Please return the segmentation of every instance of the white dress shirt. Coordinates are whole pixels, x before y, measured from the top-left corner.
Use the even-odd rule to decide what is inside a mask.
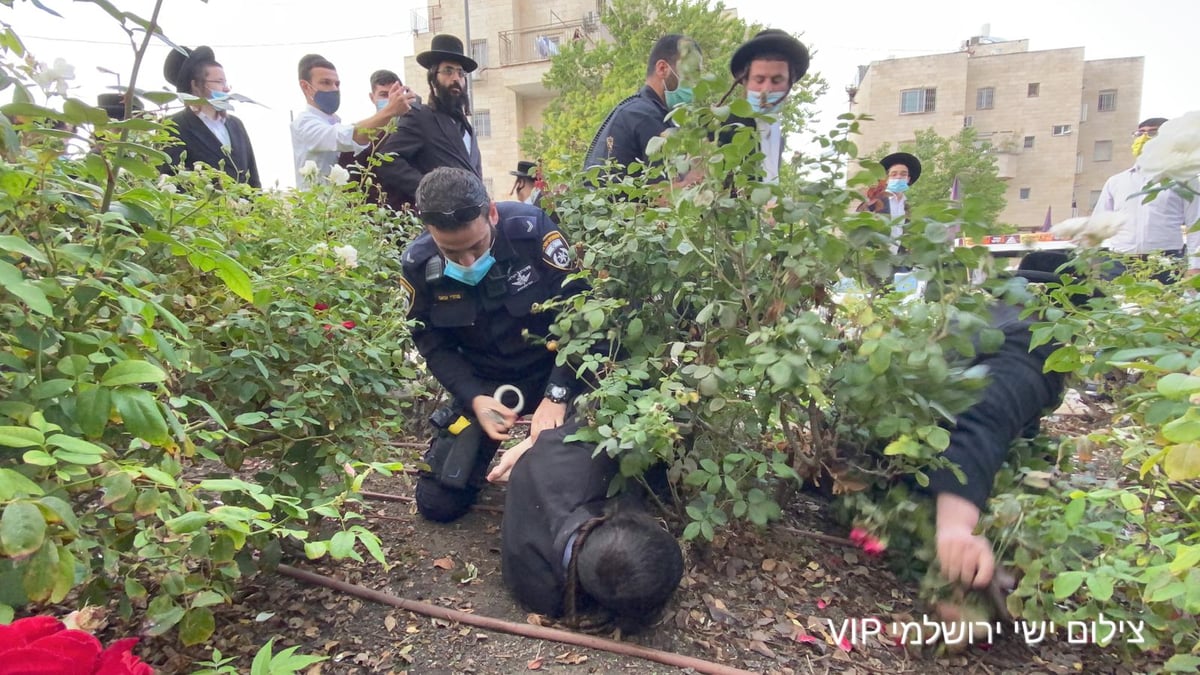
[[[1188,200],[1170,189],[1159,193],[1150,203],[1142,204],[1145,195],[1138,194],[1148,185],[1149,178],[1136,166],[1108,178],[1093,212],[1116,212],[1124,214],[1127,219],[1119,232],[1104,242],[1104,247],[1115,252],[1131,254],[1144,254],[1166,250],[1178,250],[1183,248],[1185,240],[1184,232],[1200,219],[1200,199]],[[1200,231],[1185,235],[1189,256],[1188,269],[1200,269]],[[1197,189],[1194,181],[1190,187]]]
[[[760,136],[760,147],[765,157],[763,163],[765,175],[764,182],[769,183],[778,183],[782,145],[782,127],[781,122],[767,123],[763,120],[757,120],[757,126]]]
[[[368,146],[357,144],[353,138],[355,131],[353,124],[342,123],[337,115],[330,115],[310,105],[292,121],[291,130],[297,188],[302,190],[310,188],[314,184],[300,175],[300,168],[309,160],[314,161],[318,168],[318,178],[328,176],[330,168],[337,163],[339,152],[359,152]]]
[[[904,231],[905,227],[907,214],[906,209],[906,197],[902,194],[893,194],[888,198],[889,214],[892,219],[891,236],[892,242],[898,242]],[[891,246],[892,253],[898,253],[899,249],[898,243],[893,243]]]
[[[225,120],[226,118],[224,113],[216,112],[214,117],[209,117],[207,113],[202,109],[193,109],[195,113],[199,118],[220,142],[223,148],[228,152],[231,147],[231,138]]]

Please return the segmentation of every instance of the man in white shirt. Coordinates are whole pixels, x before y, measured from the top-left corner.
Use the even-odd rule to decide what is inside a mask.
[[[336,164],[340,152],[359,152],[367,147],[373,137],[373,131],[385,127],[393,118],[407,114],[416,94],[397,82],[390,86],[387,95],[387,104],[376,110],[375,114],[356,123],[342,123],[336,112],[340,106],[340,83],[335,66],[320,55],[308,54],[299,61],[299,83],[308,105],[292,122],[291,129],[297,188],[304,191],[329,174],[330,167]],[[317,166],[316,176],[311,178],[301,175],[301,168],[310,160]]]
[[[1200,272],[1200,232],[1187,233],[1185,246],[1185,232],[1200,219],[1200,199],[1189,200],[1171,189],[1159,193],[1148,204],[1143,202],[1150,177],[1136,164],[1132,167],[1109,178],[1106,182],[1093,213],[1115,212],[1125,216],[1125,222],[1117,233],[1104,242],[1104,248],[1118,255],[1113,256],[1112,267],[1106,274],[1109,279],[1125,272],[1125,263],[1132,259],[1144,259],[1152,253],[1173,258],[1188,256],[1187,277]],[[1134,133],[1133,154],[1137,157],[1145,143],[1156,136],[1161,125],[1166,122],[1166,118],[1151,118],[1142,122]],[[1175,274],[1167,274],[1157,277],[1164,282],[1173,280]],[[1198,189],[1194,180],[1191,185],[1193,190]]]
[[[784,141],[781,121],[777,115],[791,90],[805,74],[809,65],[809,52],[801,42],[786,32],[778,29],[765,29],[739,47],[731,59],[730,69],[736,83],[745,86],[746,96],[754,113],[765,116],[752,121],[736,118],[730,121],[756,126],[760,136],[760,148],[764,155],[763,166],[763,181],[777,184]]]

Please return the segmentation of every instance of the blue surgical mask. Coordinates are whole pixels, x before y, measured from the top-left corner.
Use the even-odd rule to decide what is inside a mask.
[[[330,115],[336,113],[340,106],[340,91],[336,90],[332,91],[316,91],[313,96],[313,100],[316,107],[323,112]]]
[[[464,266],[448,259],[445,262],[444,275],[450,278],[470,286],[475,286],[484,278],[496,261],[490,249],[486,254],[476,260],[469,266]]]
[[[233,110],[233,105],[229,92],[218,90],[211,90],[208,99],[210,104],[215,110],[226,111]]]
[[[907,179],[899,178],[897,179],[890,179],[887,184],[887,191],[897,194],[907,191],[909,187],[909,183]]]
[[[747,99],[754,113],[759,114],[776,112],[781,102],[788,92],[784,91],[773,91],[766,93],[764,106],[762,92],[748,92]]]
[[[384,98],[380,98],[376,100],[375,104],[378,111],[382,111],[388,104],[389,100],[385,97]]]
[[[676,90],[666,90],[665,95],[666,103],[668,108],[673,108],[682,104],[684,105],[689,104],[694,100],[694,93],[692,87],[679,86]]]

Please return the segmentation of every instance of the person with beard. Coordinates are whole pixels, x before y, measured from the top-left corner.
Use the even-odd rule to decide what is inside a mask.
[[[292,122],[291,129],[297,188],[304,189],[312,188],[313,182],[301,175],[301,168],[309,161],[316,163],[318,179],[328,175],[331,168],[337,163],[340,152],[358,152],[366,148],[373,139],[377,129],[387,126],[393,118],[408,112],[416,95],[397,81],[391,84],[387,92],[387,103],[369,117],[356,123],[342,123],[336,112],[340,106],[340,82],[335,66],[319,54],[309,54],[301,58],[298,66],[299,84],[308,105]]]
[[[179,166],[192,171],[197,163],[220,169],[237,181],[261,189],[261,181],[251,143],[243,123],[228,112],[229,86],[222,66],[216,61],[213,50],[205,45],[192,50],[182,48],[171,50],[164,64],[164,77],[180,92],[197,97],[180,112],[168,118],[173,124],[171,134],[175,141],[165,149],[171,161],[160,169],[164,174],[176,171]]]
[[[392,159],[375,168],[375,174],[390,204],[395,208],[414,204],[417,188],[423,176],[440,167],[460,168],[471,172],[482,179],[481,157],[475,133],[469,119],[469,103],[465,90],[467,75],[477,69],[478,64],[464,53],[463,42],[456,36],[441,34],[433,37],[430,49],[417,55],[417,63],[427,69],[427,78],[431,89],[429,105],[415,104],[410,113],[399,119],[397,129],[384,140],[377,152]]]

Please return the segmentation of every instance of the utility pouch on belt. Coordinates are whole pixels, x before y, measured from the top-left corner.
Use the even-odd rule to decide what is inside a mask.
[[[482,429],[478,422],[465,416],[460,415],[443,429],[450,435],[438,440],[446,445],[445,457],[440,468],[432,467],[442,485],[449,488],[462,489],[466,488],[474,469],[483,435]]]

